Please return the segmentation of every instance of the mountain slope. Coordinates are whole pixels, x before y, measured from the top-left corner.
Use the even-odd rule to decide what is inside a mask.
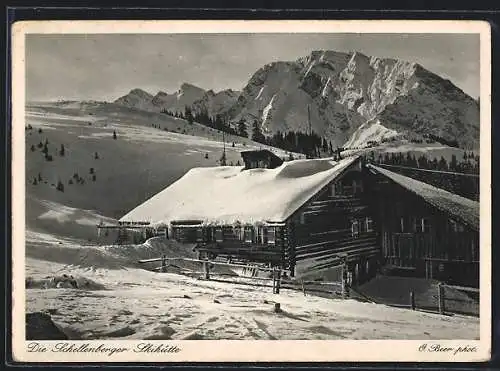
[[[115,104],[147,111],[154,110],[154,106],[152,103],[153,96],[142,89],[137,88],[132,90],[127,94],[121,97],[114,101]]]
[[[202,98],[205,94],[205,90],[196,86],[187,83],[183,83],[178,91],[172,94],[170,94],[163,92],[159,92],[152,100],[152,104],[160,111],[164,109],[175,112],[180,112],[184,113],[186,106],[190,106],[196,101]]]
[[[205,90],[194,85],[186,83],[183,83],[178,91],[171,94],[160,91],[154,96],[140,89],[134,89],[124,96],[117,99],[113,103],[131,108],[141,109],[147,111],[159,112],[166,109],[173,112],[184,112],[186,106],[191,106],[196,101],[202,98],[205,94]]]
[[[227,89],[216,93],[212,90],[207,91],[200,99],[196,101],[191,105],[193,112],[201,112],[206,111],[211,118],[217,115],[222,115],[226,113],[236,102],[239,96],[240,92],[231,89]]]
[[[476,147],[479,140],[479,106],[475,101],[450,82],[428,71],[418,64],[393,59],[370,57],[357,52],[343,53],[332,51],[314,51],[310,55],[291,62],[275,62],[264,66],[255,73],[244,88],[236,103],[229,111],[233,121],[244,120],[248,122],[255,120],[261,122],[264,133],[292,130],[307,131],[310,116],[311,128],[319,134],[331,139],[337,145],[343,145],[360,126],[370,121],[377,122],[392,136],[394,130],[407,136],[430,134],[449,140],[457,140],[463,147]]]

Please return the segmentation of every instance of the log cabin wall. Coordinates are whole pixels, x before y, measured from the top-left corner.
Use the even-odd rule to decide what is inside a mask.
[[[454,284],[479,287],[479,233],[447,214],[426,203],[422,198],[380,175],[371,175],[369,182],[369,196],[380,233],[380,243],[382,250],[383,264],[388,268],[393,268],[412,276],[439,280]]]
[[[357,161],[296,212],[287,222],[287,233],[290,247],[288,251],[289,265],[294,266],[302,260],[314,261],[314,269],[323,269],[340,265],[345,257],[352,275],[354,283],[361,283],[373,277],[377,269],[380,252],[375,224],[370,206],[366,199],[366,186],[364,166],[361,161]]]
[[[285,228],[280,225],[232,225],[210,226],[202,225],[201,223],[190,225],[181,221],[172,223],[172,237],[176,240],[183,243],[193,243],[197,244],[197,249],[203,256],[207,256],[211,258],[221,257],[242,260],[246,262],[267,263],[273,266],[277,266],[287,268],[285,246],[287,239]]]

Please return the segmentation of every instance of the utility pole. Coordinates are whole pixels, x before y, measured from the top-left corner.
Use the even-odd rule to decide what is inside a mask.
[[[308,112],[308,121],[309,135],[312,135],[311,121],[310,118],[310,105],[307,106]]]
[[[221,166],[226,166],[226,160],[225,143],[225,132],[223,129],[223,153],[221,159]]]

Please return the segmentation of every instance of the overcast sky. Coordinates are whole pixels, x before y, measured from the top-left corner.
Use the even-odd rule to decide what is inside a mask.
[[[139,87],[153,94],[159,91],[175,92],[184,81],[214,91],[230,88],[240,90],[256,70],[265,64],[277,60],[294,60],[315,50],[358,51],[370,56],[388,57],[418,62],[431,71],[451,81],[474,98],[479,97],[479,35],[441,34],[428,35],[336,34],[204,34],[164,35],[140,34],[44,35],[26,35],[26,87],[28,100],[78,99],[114,100],[134,88]]]

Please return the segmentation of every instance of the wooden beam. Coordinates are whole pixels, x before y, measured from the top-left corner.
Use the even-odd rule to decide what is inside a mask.
[[[142,222],[138,221],[136,222],[132,222],[118,221],[119,225],[125,226],[132,225],[149,225],[152,223],[148,222]]]
[[[371,234],[370,235],[357,237],[359,238],[352,237],[339,240],[331,240],[319,242],[311,244],[302,245],[296,246],[296,251],[307,250],[311,249],[311,248],[324,246],[327,250],[329,245],[333,245],[337,247],[343,246],[351,244],[362,243],[372,239],[376,239],[376,235],[371,232],[366,232]]]
[[[460,291],[464,291],[478,293],[480,292],[480,289],[471,287],[461,286],[444,284],[444,287],[447,287],[455,289]]]
[[[251,268],[260,270],[265,271],[272,271],[274,268],[261,267],[253,265],[246,265],[229,263],[213,261],[213,260],[194,259],[190,258],[166,258],[164,259],[169,261],[173,260],[177,260],[194,262],[207,263],[215,265],[228,266],[238,267],[243,268]],[[162,261],[162,258],[155,258],[153,259],[145,259],[137,261],[140,263],[146,263]],[[289,273],[288,269],[282,271]]]

